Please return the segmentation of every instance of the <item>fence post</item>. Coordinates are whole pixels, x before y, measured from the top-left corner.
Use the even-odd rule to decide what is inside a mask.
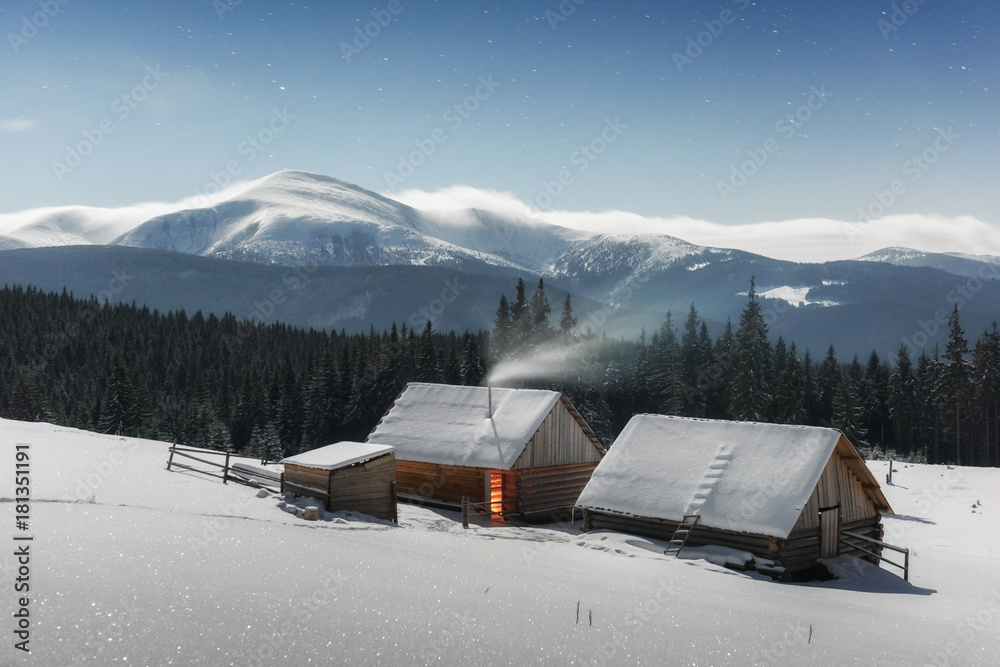
[[[168,458],[167,469],[169,472],[171,467],[172,459],[174,453],[174,449],[176,445],[176,440],[175,440],[169,450],[170,454]]]
[[[397,484],[395,480],[391,482],[390,489],[393,506],[393,523],[399,524],[398,506],[397,491]]]
[[[230,452],[226,451],[226,457],[223,478],[223,483],[226,484],[228,483],[228,473],[230,462]]]
[[[469,528],[468,513],[468,497],[464,496],[462,498],[462,522],[463,528]]]
[[[909,558],[910,552],[908,548],[904,552],[904,580],[908,582]]]

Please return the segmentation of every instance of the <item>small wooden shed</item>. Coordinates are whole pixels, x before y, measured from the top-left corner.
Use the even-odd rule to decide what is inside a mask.
[[[464,496],[474,503],[489,503],[491,514],[543,518],[563,509],[571,509],[605,452],[589,426],[568,399],[560,393],[552,391],[411,383],[406,387],[368,439],[396,447],[398,488],[400,493],[457,507]]]
[[[397,522],[397,508],[395,491],[396,461],[393,447],[381,444],[350,442],[345,441],[313,450],[282,460],[284,471],[281,490],[318,498],[328,511],[350,510]]]
[[[638,415],[628,423],[580,496],[578,504],[584,510],[585,530],[610,529],[669,541],[686,514],[700,516],[686,544],[734,547],[774,561],[791,573],[812,569],[819,559],[850,552],[863,557],[841,534],[845,530],[880,540],[882,536],[881,512],[893,512],[874,477],[846,437],[836,429],[648,415]],[[881,552],[875,545],[865,544],[866,548]]]

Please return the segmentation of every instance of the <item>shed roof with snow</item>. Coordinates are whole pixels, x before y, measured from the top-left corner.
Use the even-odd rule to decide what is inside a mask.
[[[392,446],[381,444],[343,441],[298,454],[294,456],[283,459],[281,463],[322,470],[333,470],[376,458],[395,450]]]
[[[540,427],[558,403],[563,402],[591,439],[595,452],[594,461],[600,460],[603,451],[590,429],[569,402],[559,392],[542,390],[494,388],[418,383],[410,383],[368,439],[396,447],[398,459],[425,463],[497,470],[511,470]]]
[[[698,513],[703,527],[786,538],[796,526],[835,451],[879,511],[892,511],[871,473],[840,431],[826,428],[686,418],[658,415],[638,415],[628,423],[592,476],[579,498],[578,506],[591,510],[679,522],[685,514]]]

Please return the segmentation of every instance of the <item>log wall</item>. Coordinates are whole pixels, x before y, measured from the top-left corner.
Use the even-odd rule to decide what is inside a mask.
[[[480,468],[453,466],[398,460],[396,470],[398,493],[443,501],[460,505],[463,496],[468,497],[473,502],[482,502],[488,499],[486,481],[487,471]]]
[[[820,555],[820,536],[818,527],[793,530],[785,540],[762,535],[718,530],[699,525],[691,533],[686,544],[692,546],[715,545],[747,551],[761,558],[773,560],[793,574],[814,568]],[[587,510],[585,530],[606,529],[666,541],[670,540],[679,522],[664,519],[644,518]],[[841,529],[867,535],[875,539],[881,539],[882,529],[879,516],[841,525]],[[842,545],[840,552],[863,557],[862,554]],[[869,550],[873,549],[875,545],[868,545]]]
[[[516,471],[516,503],[517,511],[522,514],[539,514],[563,508],[575,506],[583,489],[589,481],[597,465],[596,461]]]

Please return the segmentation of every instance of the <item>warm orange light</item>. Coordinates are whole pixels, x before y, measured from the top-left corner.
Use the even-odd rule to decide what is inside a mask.
[[[495,515],[501,515],[503,511],[503,477],[502,473],[490,473],[490,495],[491,513]]]

